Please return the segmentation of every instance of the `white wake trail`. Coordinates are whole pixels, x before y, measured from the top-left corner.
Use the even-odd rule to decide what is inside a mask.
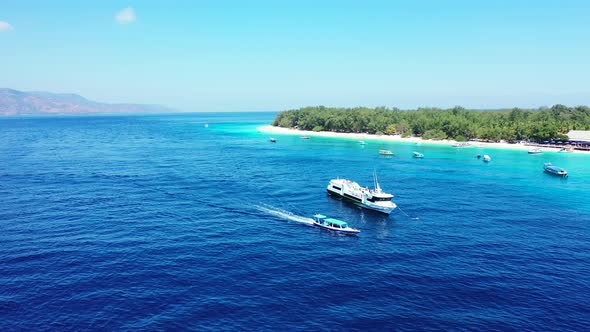
[[[270,206],[256,205],[256,209],[262,212],[267,213],[276,217],[283,219],[313,225],[313,219],[297,215],[291,212]]]

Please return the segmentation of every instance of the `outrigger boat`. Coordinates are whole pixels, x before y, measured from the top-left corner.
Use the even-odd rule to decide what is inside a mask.
[[[349,234],[357,234],[361,232],[358,229],[349,227],[347,223],[338,219],[330,218],[324,215],[320,214],[314,214],[313,217],[313,224],[321,228],[342,233]]]

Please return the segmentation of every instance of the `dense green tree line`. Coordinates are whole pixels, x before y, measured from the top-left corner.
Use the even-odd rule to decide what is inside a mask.
[[[478,139],[493,141],[505,140],[509,141],[528,140],[567,140],[566,133],[570,130],[590,130],[590,108],[586,106],[571,107],[556,105],[552,107],[530,110],[516,108],[509,110],[486,111],[465,109],[459,106],[451,109],[421,108],[414,110],[389,109],[384,107],[372,108],[357,107],[353,108],[308,107],[280,112],[272,124],[276,126],[306,130],[380,134],[400,134],[404,136],[420,136],[425,138],[442,139],[448,138],[457,140]]]

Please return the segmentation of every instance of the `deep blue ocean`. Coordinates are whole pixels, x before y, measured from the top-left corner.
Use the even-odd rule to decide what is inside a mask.
[[[363,149],[356,140],[274,135],[277,144],[255,129],[272,121],[274,113],[202,113],[169,115],[32,118],[0,118],[0,331],[41,330],[69,331],[90,330],[230,330],[280,331],[297,330],[411,330],[430,331],[453,330],[590,331],[590,155],[559,153],[529,155],[523,151],[369,142]],[[373,170],[377,172],[384,191],[391,192],[400,208],[389,217],[364,210],[326,195],[328,180],[341,176],[371,187]],[[358,237],[337,235],[304,223],[316,211],[341,219],[362,230]],[[544,173],[542,167],[547,160],[567,169],[571,176],[564,180]],[[474,157],[484,152],[494,158],[488,165]],[[379,157],[378,149],[392,149],[394,157]],[[423,160],[412,158],[412,150],[426,154]]]

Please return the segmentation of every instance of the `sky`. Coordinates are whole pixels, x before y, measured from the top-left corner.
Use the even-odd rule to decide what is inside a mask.
[[[130,1],[0,0],[0,87],[22,90],[76,93],[97,101],[161,104],[183,111],[276,111],[314,105],[350,107],[359,106],[382,106],[403,108],[461,106],[471,108],[541,107],[559,103],[572,106],[590,103],[590,0],[486,0],[292,1],[160,1],[142,0]]]

